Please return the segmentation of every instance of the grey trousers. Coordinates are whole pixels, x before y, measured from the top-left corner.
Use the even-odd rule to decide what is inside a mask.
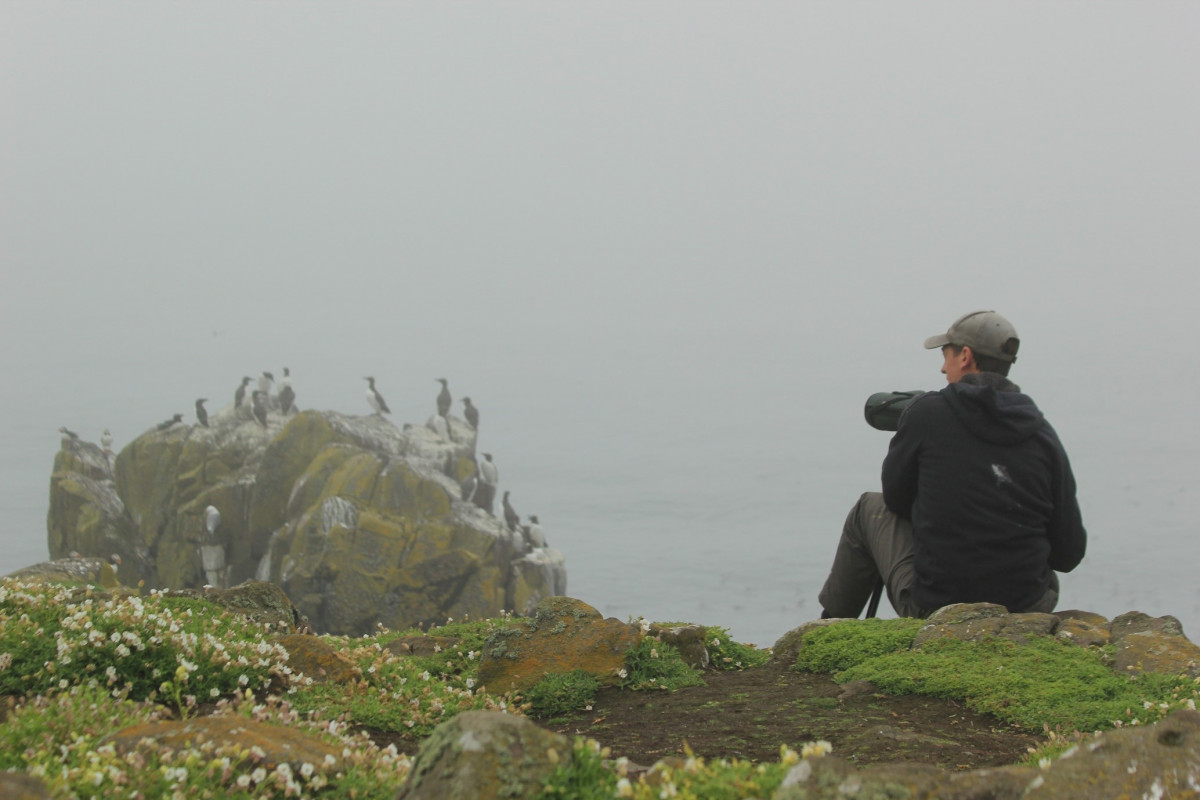
[[[899,616],[924,618],[937,609],[922,609],[912,598],[911,588],[916,581],[912,524],[886,508],[881,492],[869,492],[862,495],[847,517],[830,573],[819,595],[819,602],[827,615],[838,618],[857,618],[863,610],[878,580],[882,576],[890,603]],[[1056,575],[1053,585],[1034,606],[1019,611],[1050,612],[1057,605],[1058,585]]]

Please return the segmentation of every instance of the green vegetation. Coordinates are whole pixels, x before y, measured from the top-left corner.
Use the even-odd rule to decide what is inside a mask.
[[[685,664],[676,647],[651,636],[646,636],[627,654],[625,673],[621,683],[622,687],[636,690],[651,689],[663,689],[671,691],[688,686],[703,685],[699,671]]]
[[[532,687],[524,692],[524,698],[529,702],[532,712],[545,719],[585,709],[592,703],[601,684],[597,677],[585,671],[576,670],[567,673],[549,674]]]
[[[816,672],[838,672],[875,657],[909,648],[925,621],[917,619],[901,618],[888,620],[872,618],[863,620],[844,621],[834,625],[819,627],[805,634],[799,657],[793,668]]]
[[[1043,725],[1066,730],[1094,731],[1132,722],[1147,723],[1161,719],[1169,708],[1195,696],[1196,686],[1186,678],[1150,673],[1132,678],[1116,674],[1103,661],[1099,653],[1046,636],[1032,636],[1024,645],[1000,638],[967,643],[950,637],[925,643],[920,650],[895,652],[868,659],[836,675],[838,681],[869,680],[884,691],[896,694],[920,694],[960,699],[972,708],[1032,730],[1042,730]]]
[[[709,653],[712,668],[724,670],[740,670],[761,666],[770,660],[771,654],[769,650],[760,650],[751,645],[734,642],[725,627],[711,626],[706,628],[705,637],[706,647]]]

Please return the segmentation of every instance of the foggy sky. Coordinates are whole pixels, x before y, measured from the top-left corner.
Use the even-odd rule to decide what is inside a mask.
[[[302,406],[364,412],[362,375],[376,374],[398,420],[423,421],[441,375],[474,394],[492,393],[482,411],[517,463],[522,432],[503,428],[507,408],[539,408],[545,425],[570,431],[584,394],[636,439],[682,405],[711,423],[748,416],[783,436],[814,391],[843,391],[851,406],[876,389],[936,387],[941,377],[919,343],[971,308],[995,308],[1013,319],[1023,338],[1020,375],[1068,443],[1103,427],[1109,446],[1079,453],[1086,471],[1152,434],[1175,475],[1196,467],[1195,308],[1200,205],[1199,6],[1188,2],[528,3],[31,3],[0,1],[0,251],[5,443],[45,442],[44,462],[3,466],[45,477],[64,422],[95,438],[106,425],[124,442],[203,395],[226,405],[240,375],[291,364]],[[722,370],[758,361],[753,385],[727,387]],[[821,427],[831,451],[872,434]],[[586,456],[564,445],[552,457],[584,471]]]

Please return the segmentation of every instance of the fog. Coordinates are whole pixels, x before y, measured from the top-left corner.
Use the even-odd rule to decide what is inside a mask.
[[[1064,606],[1178,615],[1194,639],[1200,625],[1197,459],[1195,313],[1200,255],[1199,7],[1189,3],[449,3],[0,3],[0,367],[0,574],[46,558],[47,486],[62,424],[95,441],[107,426],[121,445],[204,396],[213,410],[229,402],[241,376],[290,366],[301,407],[367,414],[362,376],[375,375],[398,424],[427,419],[442,376],[482,409],[481,447],[494,452],[520,512],[538,513],[567,561],[569,591],[609,614],[698,619],[763,643],[817,613],[815,599],[845,514],[860,491],[876,489],[887,437],[862,423],[861,402],[874,390],[938,388],[940,359],[920,344],[967,310],[994,307],[1015,323],[1023,345],[1012,376],[1044,409],[1071,455],[1090,541],[1089,557],[1064,581]]]

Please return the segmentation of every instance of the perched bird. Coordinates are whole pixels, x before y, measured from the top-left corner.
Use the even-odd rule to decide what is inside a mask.
[[[205,525],[210,538],[213,536],[217,528],[221,522],[221,515],[218,509],[212,505],[208,505],[205,510]]]
[[[495,487],[498,483],[498,469],[493,460],[492,454],[488,453],[483,453],[485,461],[479,465],[481,481],[489,485]]]
[[[235,409],[242,407],[245,400],[248,385],[252,379],[250,376],[245,376],[235,392]]]
[[[289,415],[294,407],[295,397],[295,393],[291,383],[290,372],[289,367],[284,367],[282,376],[279,382],[279,387],[278,397],[282,414]]]
[[[520,517],[515,511],[509,500],[510,492],[505,490],[502,500],[502,505],[505,521],[510,531],[517,531],[520,520]]]
[[[101,438],[101,443],[102,447],[105,452],[111,452],[111,448],[113,441],[113,436],[107,428],[103,432]]]
[[[530,525],[526,527],[525,532],[529,539],[531,545],[536,548],[542,548],[548,546],[537,516],[538,515],[529,515]]]
[[[380,393],[376,390],[374,377],[366,377],[365,379],[369,385],[366,394],[366,399],[377,415],[381,415],[385,413],[391,413],[386,402]]]
[[[441,383],[442,387],[440,392],[437,397],[437,410],[439,415],[443,417],[447,417],[451,408],[452,398],[448,388],[447,380],[440,377],[437,381]]]
[[[79,440],[78,434],[70,430],[64,426],[63,426],[58,429],[58,431],[71,440],[75,441]]]
[[[195,401],[195,412],[199,424],[205,427],[209,427],[209,420],[207,412],[203,405],[206,401],[206,398],[200,398]]]
[[[273,373],[263,370],[257,380],[258,390],[268,397],[274,382],[274,378]]]
[[[266,393],[260,390],[255,390],[252,394],[252,410],[254,418],[265,428],[267,425],[267,397]]]
[[[161,423],[157,427],[157,431],[164,431],[177,424],[181,423],[184,415],[176,413],[172,418]]]
[[[464,415],[471,428],[477,430],[479,422],[479,411],[472,403],[470,397],[464,397],[462,401],[464,405]]]

